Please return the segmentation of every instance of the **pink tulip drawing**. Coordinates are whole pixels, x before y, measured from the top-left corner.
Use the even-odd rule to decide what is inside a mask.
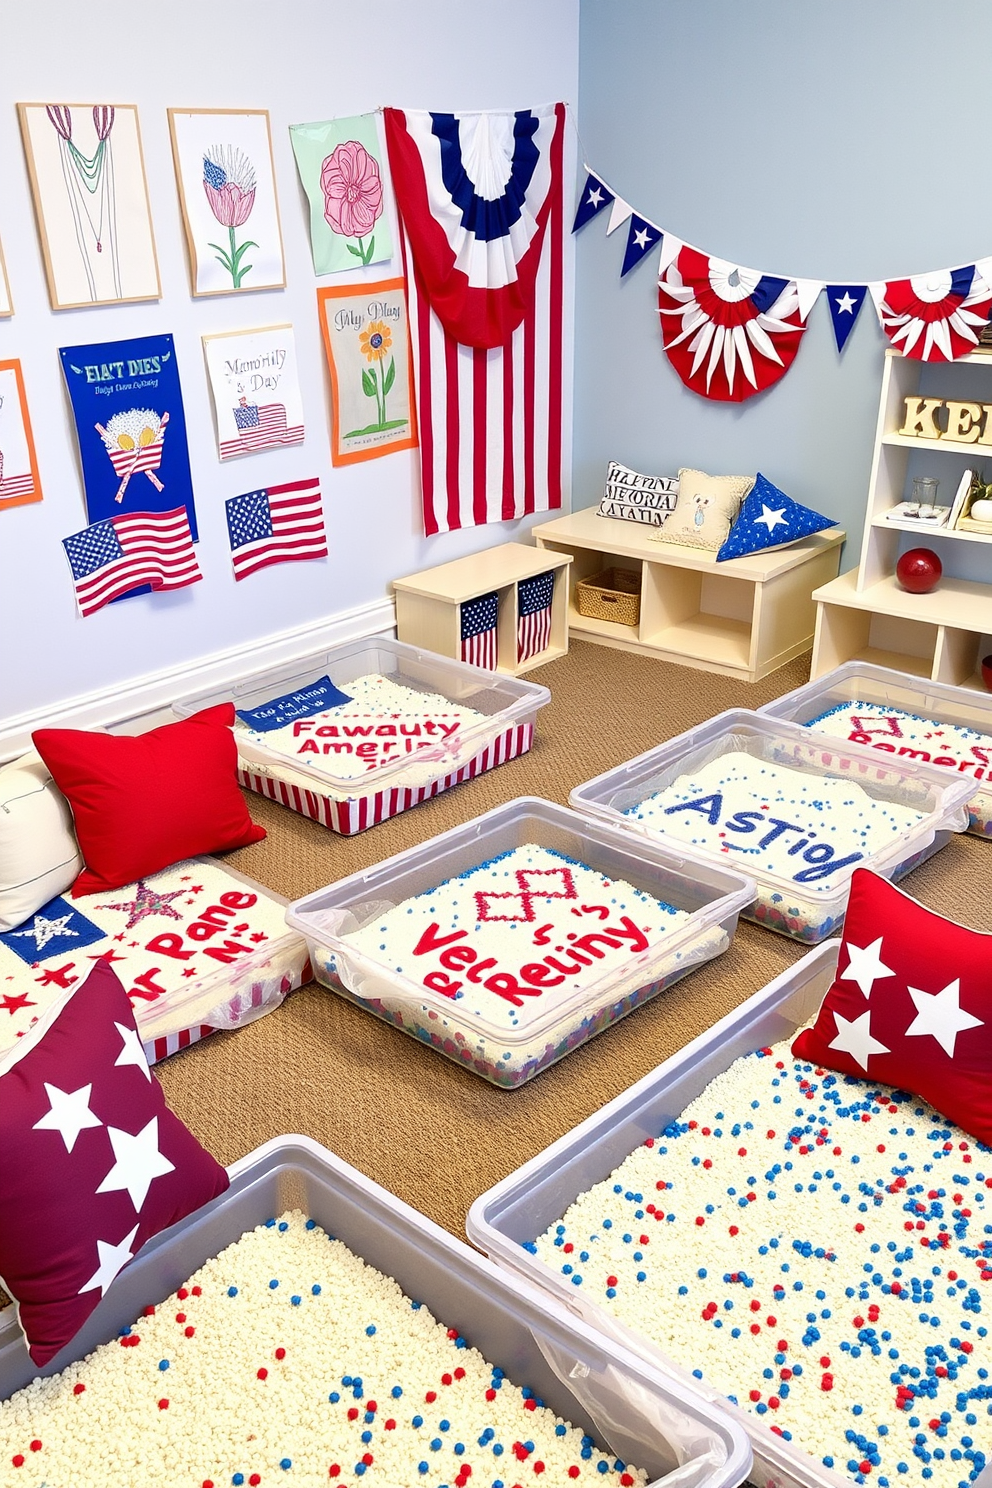
[[[361,239],[371,231],[382,212],[383,190],[378,164],[361,143],[353,140],[340,143],[323,162],[320,179],[325,205],[324,216],[334,234],[359,240],[357,248],[349,243],[348,250],[362,260],[363,265],[368,266],[372,261],[375,240],[373,235],[366,247]]]
[[[246,222],[254,206],[256,187],[255,172],[248,157],[234,146],[212,146],[205,154],[203,160],[203,186],[211,211],[219,223],[229,230],[228,250],[212,242],[208,245],[215,249],[217,260],[231,275],[234,289],[239,289],[243,279],[253,265],[242,265],[242,259],[248,248],[259,246],[249,239],[237,246],[234,230]]]

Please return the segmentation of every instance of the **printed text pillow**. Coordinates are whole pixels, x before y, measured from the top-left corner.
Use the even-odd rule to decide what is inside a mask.
[[[836,975],[812,1028],[803,1031],[791,1047],[796,1058],[913,1092],[982,1142],[992,1145],[992,935],[974,931],[939,916],[867,869],[855,870]]]
[[[33,1362],[42,1367],[73,1338],[118,1274],[147,1240],[227,1189],[229,1176],[167,1107],[161,1087],[149,1071],[126,992],[106,959],[100,957],[86,981],[68,991],[0,1062],[0,1279],[14,1300]]]
[[[676,508],[655,540],[717,552],[725,542],[742,502],[754,483],[754,476],[710,476],[695,469],[679,469],[679,493]]]

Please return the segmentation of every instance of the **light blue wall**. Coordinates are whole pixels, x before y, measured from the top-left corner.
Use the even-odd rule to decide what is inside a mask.
[[[992,96],[987,65],[992,52],[992,3],[960,0],[952,7],[914,0],[581,0],[579,152],[635,209],[712,254],[767,272],[840,281],[896,277],[992,254]],[[656,253],[619,282],[626,228],[607,239],[605,213],[578,235],[574,439],[574,505],[597,501],[610,457],[662,475],[688,464],[716,473],[764,473],[793,497],[839,519],[851,534],[842,567],[856,563],[866,499],[884,342],[869,298],[841,357],[837,354],[824,296],[816,303],[795,363],[780,383],[738,406],[710,402],[685,389],[664,355],[656,311]]]

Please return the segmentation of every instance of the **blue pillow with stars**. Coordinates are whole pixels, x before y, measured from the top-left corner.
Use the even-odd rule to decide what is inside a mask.
[[[785,546],[836,525],[836,521],[794,501],[759,473],[752,488],[742,503],[738,516],[717,555],[717,562],[742,557],[758,552]]]

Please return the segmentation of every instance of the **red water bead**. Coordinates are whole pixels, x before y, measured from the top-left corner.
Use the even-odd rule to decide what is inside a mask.
[[[631,1488],[634,1482],[633,1476],[626,1472],[621,1475],[620,1481],[624,1488]]]
[[[192,1288],[191,1292],[191,1296],[198,1297],[202,1295],[202,1289],[198,1284]]]
[[[786,1352],[789,1346],[787,1340],[779,1339],[777,1342],[777,1352]]]
[[[825,1369],[829,1368],[831,1364],[831,1358],[825,1355],[820,1357],[819,1362],[820,1366]]]
[[[752,1312],[756,1312],[761,1310],[761,1305],[760,1301],[756,1299],[752,1299],[749,1305]]]
[[[656,1190],[660,1191],[664,1191],[667,1186],[665,1180],[658,1180],[656,1183]]]
[[[686,1124],[691,1131],[697,1128],[698,1124],[695,1120],[691,1120]]]
[[[747,1149],[743,1147],[738,1149],[738,1156],[743,1157],[747,1155]]]
[[[973,1344],[968,1341],[962,1340],[959,1346],[961,1351],[969,1355],[973,1350]]]
[[[787,1367],[783,1367],[780,1371],[780,1379],[787,1383],[793,1376],[793,1370]]]
[[[891,1292],[895,1295],[900,1295],[902,1290],[901,1284],[898,1280],[891,1283]]]
[[[664,1211],[660,1209],[654,1209],[654,1218],[657,1223],[665,1220],[666,1216]]]
[[[150,1317],[155,1315],[155,1307],[151,1305],[147,1305],[143,1310],[143,1316]]]
[[[749,1393],[749,1397],[752,1402],[758,1402],[761,1398],[761,1392],[756,1389],[752,1389]]]
[[[283,1360],[286,1355],[286,1349],[283,1347],[277,1347],[274,1356],[278,1360]]]
[[[768,1402],[769,1409],[778,1410],[780,1403],[778,1396],[773,1395],[769,1397]]]
[[[654,1147],[655,1143],[655,1138],[649,1138],[645,1140],[644,1145],[649,1149]]]
[[[451,1374],[446,1372],[441,1377],[441,1383],[446,1386],[450,1386],[453,1382],[453,1378]]]
[[[258,1473],[254,1473],[249,1476],[248,1482],[249,1482],[250,1488],[256,1488],[261,1482],[261,1475]]]
[[[703,1216],[697,1216],[695,1219],[695,1226],[701,1227],[705,1224],[705,1220]]]
[[[821,1379],[821,1390],[826,1391],[832,1390],[834,1382],[832,1374],[826,1372]]]
[[[878,1144],[876,1150],[880,1153],[884,1153],[886,1149],[884,1144]]]
[[[215,1488],[213,1480],[209,1479],[204,1479],[201,1488]]]
[[[751,1333],[754,1335],[758,1335],[761,1331],[760,1324],[756,1323],[753,1323],[750,1328]]]
[[[841,1155],[842,1151],[841,1146],[835,1146],[832,1150],[833,1155],[837,1156]]]
[[[257,1371],[257,1378],[263,1381],[267,1379],[268,1375],[268,1370],[264,1367],[260,1367]],[[357,1411],[355,1413],[357,1416]]]
[[[42,1443],[40,1439],[33,1439],[30,1444],[30,1450],[33,1452],[39,1452],[42,1448]]]
[[[639,1238],[641,1245],[646,1245],[651,1242],[649,1242],[649,1236],[645,1234],[641,1234]]]
[[[854,1228],[857,1233],[863,1233],[865,1227],[863,1223],[859,1222],[855,1224]]]
[[[185,1301],[190,1294],[187,1288],[183,1287],[178,1290],[177,1295],[178,1300]]]
[[[487,1401],[492,1401],[496,1399],[496,1390],[492,1388],[488,1388],[485,1393],[485,1397]]]
[[[455,1380],[462,1380],[465,1376],[465,1371],[463,1367],[458,1367],[453,1371]]]
[[[713,1165],[711,1159],[707,1158],[703,1160],[702,1165],[704,1169],[711,1169]]]
[[[178,1312],[175,1316],[175,1321],[180,1324],[186,1323],[186,1318],[187,1316],[185,1312]]]
[[[863,1327],[865,1320],[861,1315],[855,1315],[852,1321],[854,1326],[859,1329]]]
[[[757,1195],[751,1190],[746,1196],[748,1202],[755,1202]]]
[[[365,1403],[365,1410],[373,1414],[377,1411],[377,1402],[374,1400],[370,1400]]]
[[[777,1319],[774,1315],[770,1315],[766,1317],[766,1322],[769,1327],[775,1327],[777,1324]]]
[[[73,1387],[73,1394],[78,1396],[84,1392],[86,1388],[85,1384],[81,1382],[77,1382]]]
[[[769,1129],[766,1133],[767,1139],[774,1139],[776,1134],[773,1129]]]
[[[710,1127],[705,1126],[701,1128],[701,1134],[708,1137],[711,1133]]]
[[[192,1338],[195,1334],[195,1328],[192,1326],[187,1326],[184,1330],[184,1336],[187,1338]]]
[[[391,1418],[386,1420],[384,1424],[386,1430],[392,1430],[396,1429],[397,1424],[395,1420]]]
[[[872,1469],[871,1463],[866,1459],[859,1464],[859,1471],[864,1474],[869,1474]]]
[[[935,1374],[939,1377],[947,1377],[947,1367],[942,1365],[937,1365],[935,1368]]]
[[[615,1287],[617,1284],[617,1277],[614,1275],[609,1275],[606,1279],[606,1285],[609,1287]]]
[[[574,1244],[571,1242],[566,1242],[563,1248],[564,1253],[568,1254],[573,1252],[574,1248]]]
[[[533,1399],[528,1399],[523,1402],[524,1409],[531,1411],[536,1410],[536,1401]]]
[[[544,1462],[539,1460],[534,1462],[533,1467],[534,1474],[540,1474],[544,1472],[545,1468]]]
[[[158,1401],[158,1409],[163,1410],[168,1409],[169,1405],[169,1400],[164,1398]]]
[[[579,1477],[580,1473],[579,1466],[573,1465],[568,1468],[568,1476],[573,1479]]]
[[[353,1407],[348,1409],[347,1416],[349,1420],[353,1420],[357,1419],[359,1412],[357,1408]]]
[[[11,1460],[13,1466],[18,1467],[23,1466],[25,1459],[23,1455],[18,1453],[13,1456]]]
[[[437,1396],[436,1391],[430,1390],[425,1393],[425,1399],[426,1403],[432,1403],[436,1401]]]
[[[373,1454],[366,1452],[361,1459],[366,1466],[371,1466],[374,1461]]]
[[[328,1472],[329,1477],[334,1478],[338,1477],[340,1475],[341,1471],[340,1465],[335,1463],[329,1467]]]
[[[732,1236],[736,1236],[739,1232],[739,1228],[735,1225],[731,1225],[728,1232]]]

